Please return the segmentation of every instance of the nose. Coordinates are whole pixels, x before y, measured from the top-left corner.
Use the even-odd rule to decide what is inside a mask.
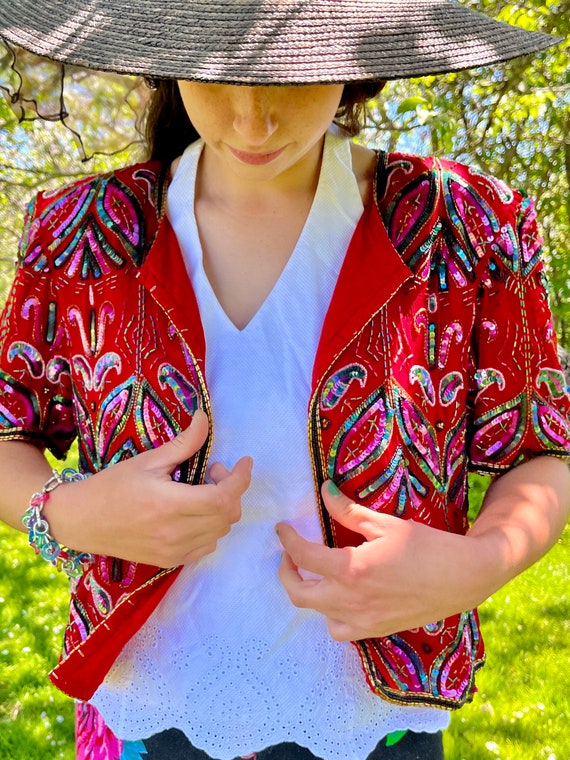
[[[244,142],[244,147],[262,147],[274,133],[278,127],[275,100],[272,94],[274,88],[259,86],[233,86],[233,126]]]

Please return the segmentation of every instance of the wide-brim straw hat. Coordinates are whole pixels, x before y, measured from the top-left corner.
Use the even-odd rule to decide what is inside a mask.
[[[0,36],[14,45],[56,61],[125,74],[236,84],[287,84],[342,83],[416,77],[492,64],[536,52],[558,42],[559,38],[518,28],[492,19],[451,0],[162,0],[0,0]]]

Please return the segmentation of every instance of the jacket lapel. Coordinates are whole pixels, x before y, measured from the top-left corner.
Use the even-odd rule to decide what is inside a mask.
[[[165,312],[180,336],[188,346],[192,346],[192,352],[198,359],[203,361],[205,356],[205,339],[196,297],[187,271],[177,237],[165,213],[161,219],[157,235],[145,260],[137,272],[136,277]]]
[[[389,237],[374,198],[367,205],[357,225],[346,255],[323,325],[313,369],[313,391],[317,387],[321,379],[336,356],[345,349],[366,323],[381,309],[385,306],[406,280],[414,275],[399,255]]]

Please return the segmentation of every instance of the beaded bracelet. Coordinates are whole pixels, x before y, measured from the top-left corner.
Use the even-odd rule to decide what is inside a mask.
[[[34,493],[31,498],[29,506],[21,519],[28,532],[28,541],[36,553],[70,578],[77,578],[81,576],[86,566],[95,560],[92,554],[86,553],[81,553],[61,546],[49,533],[49,525],[42,512],[51,492],[61,484],[80,481],[86,479],[90,475],[80,473],[70,468],[66,468],[61,473],[52,469],[52,475],[40,492]]]

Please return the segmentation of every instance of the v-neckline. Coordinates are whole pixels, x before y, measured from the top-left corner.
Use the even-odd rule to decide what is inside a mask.
[[[221,322],[227,331],[236,335],[243,335],[256,329],[256,325],[263,321],[263,314],[271,308],[273,302],[279,298],[279,294],[291,279],[296,277],[295,272],[302,268],[304,243],[314,225],[315,210],[318,200],[320,181],[308,213],[294,247],[273,284],[258,307],[244,326],[240,327],[232,320],[222,305],[205,270],[202,246],[197,225],[194,226],[193,232],[194,242],[199,248],[200,255],[195,276],[201,280],[201,285],[206,288],[208,295],[208,302],[216,311]],[[198,281],[195,287],[198,291]]]
[[[298,282],[302,281],[304,258],[302,254],[305,249],[305,241],[311,236],[317,220],[322,218],[319,212],[326,199],[327,182],[331,169],[331,160],[336,149],[332,143],[333,135],[326,133],[317,187],[308,213],[296,242],[283,268],[263,300],[246,324],[240,328],[230,317],[222,305],[209,279],[204,266],[204,255],[195,212],[192,217],[191,225],[192,246],[197,255],[192,257],[195,268],[192,275],[201,281],[201,285],[206,289],[209,303],[218,315],[218,322],[222,324],[227,332],[237,335],[256,330],[257,325],[263,321],[263,314],[268,310],[292,277]],[[204,143],[192,147],[194,153],[190,167],[186,167],[186,172],[191,172],[190,177],[186,176],[184,181],[192,187],[191,199],[193,208],[195,208],[195,190],[198,167]],[[360,196],[357,181],[354,177],[354,191]],[[185,260],[189,258],[182,250]]]
[[[404,282],[414,275],[402,259],[390,237],[383,220],[375,189],[368,200],[350,241],[324,321],[313,368],[313,387],[326,370],[330,362],[354,336],[357,330],[390,300]],[[179,241],[166,211],[166,194],[169,184],[169,178],[166,173],[160,176],[156,196],[158,228],[148,252],[136,273],[136,278],[161,306],[171,321],[175,330],[198,361],[203,361],[206,353],[205,337],[201,314],[192,282]],[[376,166],[374,187],[379,186],[386,176],[387,155],[379,152]]]

